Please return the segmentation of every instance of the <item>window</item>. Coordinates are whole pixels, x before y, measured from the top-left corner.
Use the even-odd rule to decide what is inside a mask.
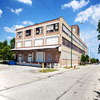
[[[52,55],[50,54],[48,54],[48,62],[52,62]]]
[[[26,36],[31,36],[31,28],[30,30],[26,30]]]
[[[71,42],[66,39],[63,37],[62,40],[62,44],[67,47],[71,48]],[[72,49],[78,52],[83,54],[84,52],[84,51],[72,43]]]
[[[32,54],[28,54],[28,62],[32,62]]]
[[[32,41],[29,40],[25,41],[25,47],[31,47],[31,42]]]
[[[20,48],[22,44],[21,42],[17,42],[17,47]]]
[[[58,31],[59,27],[59,24],[57,23],[55,24],[47,25],[47,32],[53,32]]]
[[[20,38],[21,38],[22,34],[22,30],[21,32],[17,32],[17,37]]]
[[[37,34],[42,34],[42,27],[38,27],[37,29],[36,27],[36,34],[39,35]]]
[[[74,28],[72,28],[72,31],[75,32],[77,30]]]
[[[58,39],[60,38],[56,37],[49,37],[48,39],[47,37],[46,44],[49,45],[58,44]]]
[[[71,37],[71,32],[63,23],[62,26],[62,31],[67,35],[70,37]],[[72,35],[72,39],[77,43],[84,49],[85,47],[83,43],[73,34]]]
[[[57,30],[58,30],[59,26],[58,23],[56,24],[54,24],[54,29]]]
[[[43,57],[45,57],[45,53],[43,52],[36,52],[36,62],[45,62],[45,58]]]
[[[35,42],[35,46],[38,46],[43,45],[43,39],[36,39]]]

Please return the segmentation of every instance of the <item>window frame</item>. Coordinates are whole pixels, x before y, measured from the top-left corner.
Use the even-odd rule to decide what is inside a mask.
[[[60,31],[59,30],[59,23],[53,23],[55,24],[50,24],[46,26],[46,33],[47,31],[47,33],[52,32]],[[47,26],[48,27],[51,26],[54,28],[51,30],[47,30],[48,29]],[[56,25],[57,25],[58,26],[56,26]],[[57,30],[56,28],[57,27]]]
[[[21,38],[22,34],[22,31],[18,32],[17,33],[17,38]],[[19,33],[20,33],[20,34],[19,35]]]
[[[36,35],[39,35],[43,33],[43,27],[37,27],[36,30]],[[37,29],[39,29],[38,32],[37,34]],[[40,30],[41,28],[41,32],[40,34]]]
[[[29,29],[25,31],[25,35],[26,37],[31,36],[31,29]],[[29,32],[29,33],[27,32],[28,30]],[[26,34],[28,33],[28,35]]]

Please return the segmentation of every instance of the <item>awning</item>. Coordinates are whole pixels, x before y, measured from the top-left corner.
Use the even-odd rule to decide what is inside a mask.
[[[28,50],[33,50],[44,49],[48,49],[60,47],[60,45],[54,45],[50,46],[45,46],[35,47],[27,48],[29,47],[25,48],[16,48],[10,50],[15,51]]]

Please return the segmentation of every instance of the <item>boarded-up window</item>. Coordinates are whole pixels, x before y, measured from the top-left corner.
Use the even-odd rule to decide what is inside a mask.
[[[29,40],[30,41],[25,41],[25,47],[31,47],[31,41]]]
[[[44,62],[45,60],[44,56],[45,58],[45,56],[43,52],[36,52],[36,62]]]
[[[49,37],[51,38],[47,38],[47,44],[46,42],[47,45],[58,44],[58,37]]]
[[[38,46],[43,45],[43,39],[36,39],[35,42],[35,46]]]
[[[17,42],[17,46],[18,48],[21,47],[22,42],[21,44],[21,42]]]

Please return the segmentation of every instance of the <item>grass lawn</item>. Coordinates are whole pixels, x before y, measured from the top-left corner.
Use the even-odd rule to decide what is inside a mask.
[[[48,69],[44,69],[43,72],[44,73],[50,72],[59,71],[56,69],[50,69],[52,70]],[[39,71],[42,72],[42,70]]]
[[[63,68],[69,69],[74,67],[69,67],[67,66]]]

